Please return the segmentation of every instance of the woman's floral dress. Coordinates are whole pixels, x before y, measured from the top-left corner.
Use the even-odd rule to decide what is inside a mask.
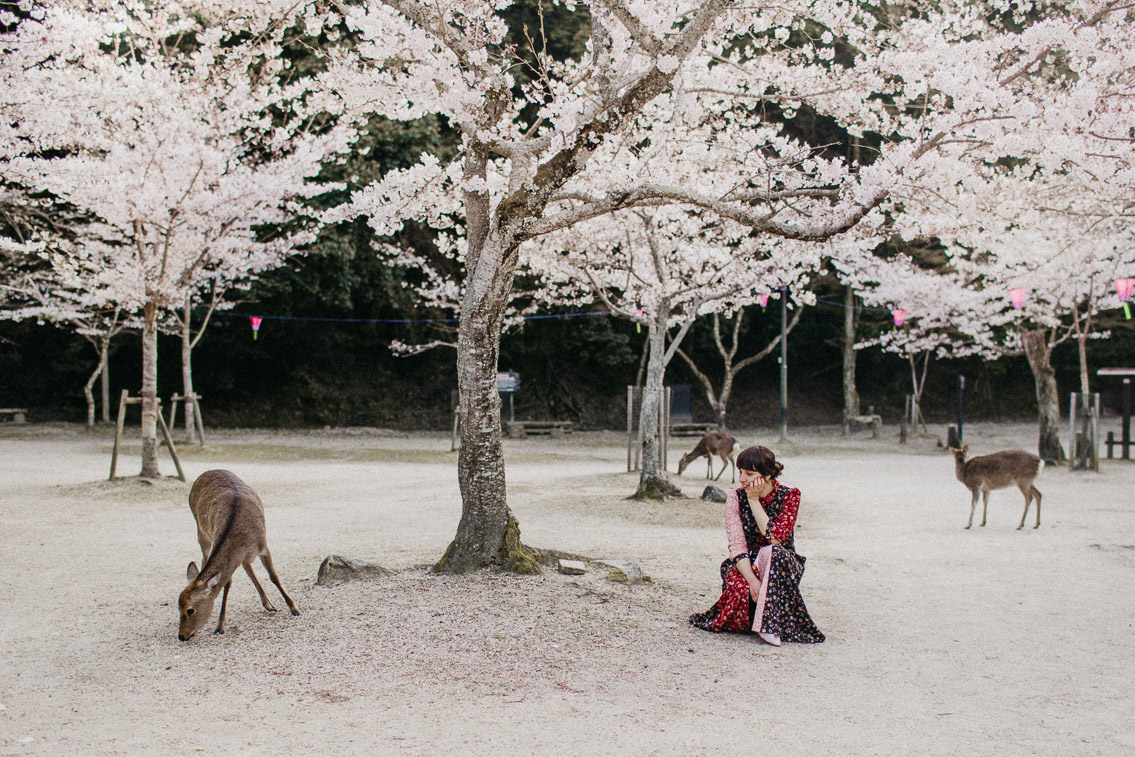
[[[709,610],[690,616],[690,623],[705,630],[759,633],[765,640],[818,644],[826,639],[810,618],[799,589],[806,559],[795,551],[793,533],[800,502],[800,491],[775,482],[775,487],[760,503],[768,516],[767,536],[760,533],[746,492],[742,487],[730,492],[726,505],[727,532],[732,556],[721,564],[722,595]],[[735,565],[737,561],[749,557],[754,572],[761,581],[757,602],[752,600],[748,583]],[[771,544],[770,539],[780,541],[777,545]]]

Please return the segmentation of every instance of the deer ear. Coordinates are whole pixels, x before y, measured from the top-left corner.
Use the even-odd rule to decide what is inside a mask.
[[[208,580],[205,586],[206,590],[211,593],[217,586],[222,576],[218,573]]]
[[[199,570],[195,563],[191,561],[187,568],[187,580],[192,581],[196,578],[199,573]]]

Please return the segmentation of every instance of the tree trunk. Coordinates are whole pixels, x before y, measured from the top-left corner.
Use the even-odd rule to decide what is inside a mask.
[[[733,370],[732,366],[728,366],[724,376],[720,397],[717,403],[712,405],[717,415],[718,430],[723,432],[727,431],[727,409],[737,371]]]
[[[855,309],[855,297],[853,289],[849,286],[845,290],[845,304],[842,352],[843,378],[843,412],[842,435],[850,435],[852,417],[859,415],[860,399],[857,390],[855,377],[857,352],[855,348],[857,325],[857,315]]]
[[[140,475],[144,478],[160,478],[160,473],[157,457],[157,414],[159,410],[157,399],[157,353],[158,347],[157,304],[151,301],[144,306],[144,320],[142,332],[142,427],[141,431],[142,449],[142,467]]]
[[[632,499],[664,499],[670,496],[681,496],[680,490],[669,481],[666,475],[664,463],[660,458],[661,443],[659,418],[665,370],[665,319],[667,314],[662,315],[656,314],[649,327],[648,339],[650,346],[645,382],[643,390],[640,423],[643,443],[642,456],[642,466],[638,488]]]
[[[1086,347],[1086,343],[1088,334],[1086,330],[1077,335],[1078,354],[1079,360],[1081,393],[1086,399],[1090,393],[1090,386]]]
[[[184,303],[181,333],[181,347],[184,415],[185,421],[185,440],[189,445],[197,442],[196,428],[194,420],[195,406],[191,399],[194,392],[192,374],[192,352],[193,348],[191,322],[191,297],[186,295]],[[174,425],[176,418],[171,417],[169,421],[170,427]]]
[[[455,537],[434,570],[461,573],[491,566],[519,573],[540,573],[536,552],[520,544],[518,522],[507,506],[500,409],[501,403],[496,382],[501,330],[518,256],[518,247],[507,228],[497,228],[490,234],[489,199],[486,193],[466,192],[464,196],[468,242],[466,287],[458,330],[457,371],[462,436],[458,459],[458,473],[462,502],[462,513]],[[470,152],[466,165],[467,176],[484,175],[485,159]]]
[[[1063,463],[1066,459],[1058,434],[1060,420],[1059,401],[1055,372],[1051,364],[1051,347],[1047,341],[1047,329],[1021,331],[1021,338],[1028,361],[1034,375],[1038,408],[1039,435],[1038,446],[1038,454],[1048,462]]]
[[[89,378],[84,387],[84,394],[87,404],[87,422],[88,428],[93,428],[95,424],[95,417],[96,413],[95,402],[93,392],[93,387],[95,383],[102,371],[103,367],[101,360],[99,364]]]

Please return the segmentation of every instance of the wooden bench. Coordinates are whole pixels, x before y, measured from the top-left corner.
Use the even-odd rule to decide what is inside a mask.
[[[1122,459],[1129,459],[1130,455],[1130,447],[1135,445],[1132,441],[1125,444],[1122,440],[1115,439],[1114,432],[1108,431],[1106,437],[1105,445],[1107,448],[1107,458],[1113,460],[1114,448],[1118,447],[1121,451]]]
[[[677,437],[701,437],[707,434],[718,430],[718,425],[715,423],[672,423],[670,426],[670,436]]]
[[[13,423],[18,424],[22,424],[26,422],[26,417],[27,409],[19,408],[0,408],[0,418],[10,416]]]
[[[523,438],[530,434],[547,434],[553,437],[559,438],[574,431],[574,422],[566,421],[514,421],[506,423],[506,433],[509,438]]]

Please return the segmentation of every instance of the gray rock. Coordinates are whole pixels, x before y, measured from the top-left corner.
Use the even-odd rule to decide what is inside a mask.
[[[604,559],[593,561],[608,568],[608,579],[616,582],[634,585],[652,581],[643,573],[637,564],[626,560]]]
[[[714,502],[723,502],[727,501],[727,494],[724,490],[717,486],[709,485],[704,490],[701,499]]]
[[[586,564],[582,561],[563,559],[558,560],[559,565],[558,569],[560,573],[571,575],[583,575],[586,571]]]
[[[330,554],[320,565],[315,585],[326,585],[351,580],[365,579],[393,575],[392,571],[376,564],[365,561]]]

